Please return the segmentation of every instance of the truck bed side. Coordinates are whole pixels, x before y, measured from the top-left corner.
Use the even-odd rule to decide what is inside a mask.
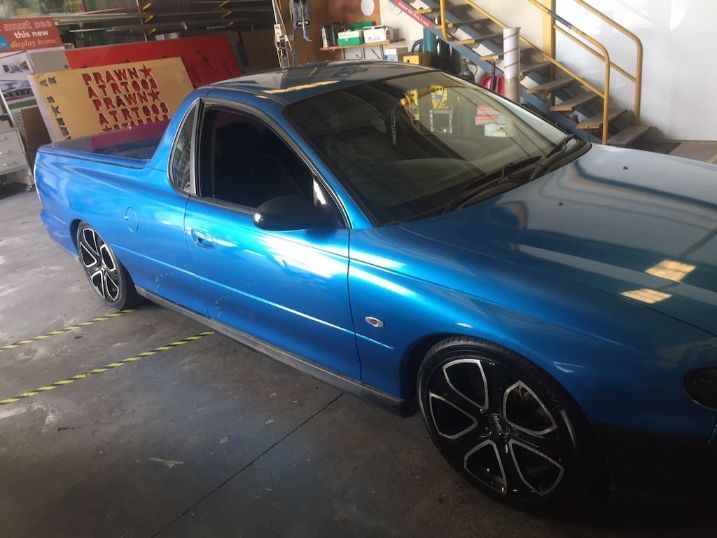
[[[137,129],[66,141],[44,146],[38,151],[35,166],[35,178],[42,205],[41,217],[51,236],[71,252],[75,252],[73,224],[80,220],[91,220],[99,225],[103,219],[120,211],[124,213],[127,206],[120,208],[115,204],[126,197],[151,190],[152,183],[158,183],[158,171],[148,167],[153,155],[161,140],[166,123],[143,126]]]

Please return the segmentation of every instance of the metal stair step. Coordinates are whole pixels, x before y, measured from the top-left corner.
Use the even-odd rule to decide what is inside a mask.
[[[466,58],[488,73],[503,56],[501,40],[487,40],[480,44],[490,51],[487,56],[482,56],[469,44],[464,45],[454,40],[449,40],[448,45],[462,56]],[[521,97],[526,104],[547,117],[556,124],[571,132],[575,132],[575,123],[573,119],[564,114],[550,111],[549,104],[544,100],[544,96],[528,93],[526,86],[521,86]],[[390,0],[392,4],[396,6],[408,16],[419,22],[436,36],[440,37],[441,31],[440,26],[435,26],[428,15],[417,13],[415,8],[406,1]],[[460,8],[464,7],[468,8],[468,4],[456,4],[446,10],[446,22],[457,24],[461,21],[473,18],[474,14],[463,12]],[[472,26],[463,26],[460,31],[465,32],[467,38],[475,39],[480,38],[482,32],[489,32],[488,28],[481,30]],[[545,53],[523,41],[521,41],[521,53],[525,52],[529,55],[540,53],[545,57]],[[441,4],[438,0],[422,0],[423,4],[432,9],[431,13],[436,13]],[[548,73],[538,73],[541,66],[535,68],[535,82],[540,83]],[[525,65],[534,64],[539,60],[528,57]],[[558,90],[557,95],[561,96],[565,91]]]
[[[453,23],[449,22],[447,23],[447,27],[451,29],[458,28],[462,26],[470,25],[474,25],[476,24],[490,21],[489,17],[484,17],[480,18],[472,19],[467,20],[459,21]]]
[[[528,93],[534,94],[541,93],[547,93],[552,92],[559,89],[564,88],[572,84],[578,82],[571,78],[559,78],[548,82],[531,88],[527,88]]]
[[[502,33],[495,33],[491,34],[481,35],[474,38],[464,39],[451,39],[460,44],[468,45],[473,44],[477,44],[482,41],[491,40],[501,37],[502,39]]]
[[[561,74],[559,78],[543,82],[557,75],[549,69],[553,64],[546,52],[521,42],[521,53],[527,51],[530,55],[521,68],[521,76],[532,74],[529,78],[539,85],[532,88],[521,86],[521,96],[526,104],[570,132],[583,131],[599,131],[603,125],[603,116],[601,112],[577,124],[575,118],[567,112],[576,111],[583,115],[592,114],[590,103],[600,97],[587,94],[587,89],[579,85],[579,81]],[[478,13],[472,9],[473,2],[448,3],[445,15],[447,27],[454,31],[459,28],[468,39],[451,39],[448,44],[452,49],[488,72],[503,56],[501,43],[502,33],[489,36],[481,36],[481,32],[491,32],[502,24],[488,25],[492,18]],[[441,27],[434,24],[434,15],[440,14],[440,0],[422,0],[423,9],[414,7],[414,0],[388,0],[405,14],[420,23],[440,39]],[[620,130],[614,120],[628,111],[619,109],[611,109],[608,115],[614,135],[608,139],[608,144],[619,146],[629,144],[649,130],[647,126],[631,126]],[[483,57],[477,52],[477,42],[491,52]],[[566,100],[553,106],[547,97]],[[620,124],[628,123],[626,116]],[[574,90],[578,95],[571,95]]]
[[[596,94],[589,92],[584,92],[562,102],[554,105],[550,107],[550,110],[554,112],[571,112],[579,107],[587,104],[594,100],[597,96]]]
[[[538,63],[524,64],[521,67],[521,75],[524,76],[528,74],[540,71],[548,68],[553,65],[551,62],[536,62]]]
[[[629,145],[644,134],[650,129],[650,126],[644,125],[634,125],[623,129],[618,133],[608,139],[608,145],[623,147],[625,147]]]
[[[599,111],[599,113],[577,124],[577,128],[583,130],[597,130],[602,129],[603,125],[603,113]],[[608,116],[610,122],[616,119],[627,111],[624,109],[611,109]]]
[[[501,39],[502,41],[503,33],[501,32],[494,32],[496,33],[491,33],[483,35],[481,35],[475,39],[478,41],[483,41],[488,40]]]
[[[499,60],[503,58],[504,52],[498,52],[498,53],[481,56],[481,60],[489,62],[494,62]],[[521,44],[520,49],[521,54],[525,52],[525,51],[534,50],[531,46],[525,44]]]

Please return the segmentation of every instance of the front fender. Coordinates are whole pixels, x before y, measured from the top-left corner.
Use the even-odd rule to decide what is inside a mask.
[[[682,436],[706,439],[715,423],[715,414],[694,404],[683,387],[683,375],[691,369],[717,363],[716,343],[704,332],[629,302],[558,279],[549,279],[519,266],[490,258],[472,260],[470,268],[440,253],[408,248],[403,237],[400,255],[392,248],[391,234],[360,230],[351,235],[350,297],[365,383],[406,399],[415,391],[415,350],[427,349],[419,343],[449,335],[469,336],[493,342],[524,356],[552,376],[568,391],[592,422]],[[383,327],[375,328],[364,321],[368,315],[383,320]]]

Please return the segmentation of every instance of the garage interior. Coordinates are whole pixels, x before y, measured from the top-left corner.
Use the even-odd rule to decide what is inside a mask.
[[[58,140],[34,100],[21,106],[17,80],[7,81],[0,75],[3,109],[2,128],[15,153],[0,179],[0,435],[0,536],[416,536],[714,536],[713,496],[674,496],[615,490],[607,500],[596,499],[590,511],[549,516],[508,508],[476,491],[439,458],[418,415],[401,418],[282,364],[178,314],[150,303],[115,313],[99,302],[76,260],[51,240],[39,219],[40,201],[33,187],[32,168],[38,146]],[[569,132],[577,132],[594,143],[633,148],[717,164],[715,73],[704,69],[702,51],[714,50],[717,6],[696,0],[586,2],[573,0],[450,1],[352,0],[329,1],[199,0],[67,0],[52,2],[3,0],[6,22],[38,17],[53,19],[66,52],[220,35],[224,35],[241,74],[322,61],[379,59],[433,65],[498,91],[504,83],[503,29],[521,27],[520,83],[516,89],[523,104]],[[327,29],[365,22],[389,29],[386,40],[341,46],[324,40]],[[678,62],[683,73],[700,73],[700,80],[677,77]],[[606,70],[613,78],[612,86],[603,85]],[[276,48],[276,23],[283,43]]]

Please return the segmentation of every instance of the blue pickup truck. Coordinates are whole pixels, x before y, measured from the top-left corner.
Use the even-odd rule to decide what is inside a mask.
[[[119,309],[147,297],[337,386],[403,412],[418,409],[438,450],[461,475],[486,493],[511,504],[562,510],[608,485],[666,486],[673,478],[687,478],[691,486],[714,471],[717,438],[717,167],[665,156],[599,146],[562,131],[522,107],[450,75],[424,67],[378,62],[343,62],[303,66],[230,80],[192,92],[169,124],[45,146],[39,151],[35,171],[44,224],[52,237],[75,256],[101,300]]]

